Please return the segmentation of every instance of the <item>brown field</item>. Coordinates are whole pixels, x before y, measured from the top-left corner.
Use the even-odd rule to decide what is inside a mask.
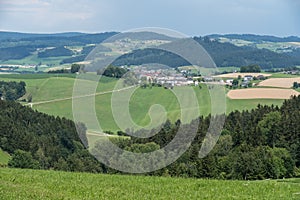
[[[290,88],[292,87],[294,82],[296,82],[300,83],[300,77],[295,77],[297,78],[273,78],[265,80],[261,82],[260,82],[258,86],[264,86],[275,87],[286,88]]]
[[[273,74],[258,73],[231,73],[227,74],[224,74],[216,76],[213,77],[226,78],[238,78],[239,74],[242,78],[247,75],[256,76],[256,77],[260,75],[262,75],[266,77],[268,77],[272,75]]]
[[[296,95],[296,96],[300,94],[300,93],[294,90],[290,89],[284,89],[266,88],[249,88],[251,89],[246,89],[232,90],[228,92],[227,96],[231,99],[289,99],[291,96]]]

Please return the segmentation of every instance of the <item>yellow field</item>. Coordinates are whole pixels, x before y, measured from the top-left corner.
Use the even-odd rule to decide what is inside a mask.
[[[232,90],[228,92],[227,96],[231,99],[289,99],[291,96],[296,95],[296,96],[300,94],[300,93],[294,90],[290,89],[284,89],[266,88],[249,88],[251,89],[246,89]]]
[[[285,88],[289,88],[293,87],[293,83],[296,82],[300,83],[300,77],[295,77],[297,78],[272,78],[265,80],[261,82],[260,82],[258,86],[263,86],[276,87]]]
[[[238,78],[239,74],[242,78],[245,76],[250,75],[254,77],[254,76],[256,77],[260,75],[262,75],[266,77],[268,77],[272,75],[273,74],[258,73],[231,73],[227,74],[224,74],[216,76],[213,77],[226,78]]]

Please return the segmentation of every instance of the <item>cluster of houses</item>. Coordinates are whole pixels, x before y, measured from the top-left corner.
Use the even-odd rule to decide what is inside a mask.
[[[251,81],[256,80],[264,80],[266,77],[262,75],[257,75],[259,76],[255,77],[251,75],[247,75],[243,77],[242,80],[242,81],[240,85],[242,87],[249,87],[249,86],[251,83]],[[229,86],[233,86],[234,79],[227,79],[224,83],[225,85]]]
[[[13,72],[18,69],[27,69],[34,68],[37,66],[35,65],[12,65],[7,64],[3,65],[0,65],[0,72]]]
[[[194,81],[193,78],[189,78],[185,77],[182,73],[178,73],[177,71],[169,69],[148,70],[141,68],[139,68],[134,70],[134,72],[137,76],[140,81],[144,79],[145,80],[146,79],[149,83],[153,83],[161,85],[167,87],[181,86],[194,85],[199,85],[199,81]]]
[[[298,75],[300,75],[300,70],[299,69],[297,70],[284,71],[283,73],[285,74]]]
[[[253,79],[253,76],[251,75],[246,75],[246,77],[245,75],[241,84],[241,87],[248,87],[250,83]]]
[[[152,83],[163,86],[167,88],[172,88],[175,86],[198,86],[200,82],[208,82],[213,84],[217,84],[229,86],[234,86],[248,87],[252,86],[250,81],[257,80],[263,80],[266,78],[262,75],[258,75],[260,76],[255,77],[251,75],[247,75],[243,77],[239,77],[238,80],[240,81],[233,81],[236,79],[218,80],[214,79],[216,78],[210,77],[195,77],[187,76],[186,73],[177,71],[172,69],[164,69],[150,70],[143,67],[139,67],[132,70],[136,76],[141,84],[144,80],[148,83]]]

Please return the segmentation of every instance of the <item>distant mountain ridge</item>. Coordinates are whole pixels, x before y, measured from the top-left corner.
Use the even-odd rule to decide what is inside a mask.
[[[16,40],[28,38],[41,37],[70,37],[86,35],[86,33],[75,32],[71,32],[55,33],[30,33],[12,32],[0,31],[0,40],[4,40],[11,39]]]
[[[1,40],[12,39],[17,39],[17,40],[29,38],[35,38],[56,37],[71,37],[90,36],[102,34],[104,33],[93,33],[73,32],[51,33],[28,33],[16,32],[0,31],[0,42]],[[300,37],[296,36],[281,37],[268,35],[245,34],[244,34],[213,34],[209,35],[206,35],[207,37],[212,38],[218,38],[222,37],[230,39],[239,39],[249,41],[258,42],[262,41],[275,42],[300,42]],[[145,34],[143,35],[144,39],[147,38],[151,38],[151,34],[155,34],[154,33],[144,32]],[[161,39],[171,39],[171,37],[164,36],[163,38],[161,34]],[[104,32],[107,33],[112,33],[116,34],[120,32]],[[126,32],[122,34],[128,34]]]
[[[216,39],[222,37],[230,39],[237,39],[249,41],[254,42],[263,42],[261,41],[270,42],[300,42],[300,38],[296,36],[283,37],[279,37],[266,35],[245,34],[223,34],[225,35],[219,34],[214,34],[210,35],[207,35],[207,37]]]
[[[28,33],[10,32],[6,32],[0,31],[0,41],[9,40],[22,40],[20,41],[37,40],[58,39],[65,39],[78,41],[79,40],[88,40],[97,39],[93,42],[98,42],[100,37],[107,39],[110,37],[115,40],[122,38],[125,38],[139,40],[174,40],[174,38],[161,34],[157,33],[147,32],[148,31],[142,32],[126,32],[122,33],[116,32],[91,33],[69,32],[62,33],[44,34]],[[118,37],[118,34],[120,34],[120,37]],[[116,36],[114,37],[111,36]]]
[[[11,32],[0,32],[0,61],[8,63],[12,61],[21,63],[30,64],[33,62],[47,64],[47,58],[57,59],[60,64],[79,62],[84,61],[89,52],[93,49],[93,44],[99,44],[104,41],[113,42],[125,39],[129,44],[131,39],[142,43],[147,40],[163,40],[172,45],[174,38],[161,34],[149,32],[127,32],[123,33],[115,32],[110,32],[87,34],[89,33],[72,32],[48,34],[23,33]],[[239,67],[254,64],[260,65],[264,69],[279,68],[296,66],[300,66],[300,38],[296,36],[282,37],[248,34],[213,34],[205,37],[194,37],[195,41],[202,45],[214,60],[217,66],[221,67],[234,66]],[[164,64],[172,67],[176,67],[188,64],[185,60],[165,52],[158,51],[150,48],[142,48],[120,57],[115,63],[117,65],[137,65],[145,63],[154,63],[160,61]],[[40,56],[34,58],[35,55],[41,55],[41,52],[50,47],[55,49],[50,52],[45,59]],[[69,49],[69,53],[62,53],[62,47]]]

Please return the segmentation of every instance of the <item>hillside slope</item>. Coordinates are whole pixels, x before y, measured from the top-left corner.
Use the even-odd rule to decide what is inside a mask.
[[[83,124],[76,124],[72,121],[64,118],[54,117],[35,111],[28,107],[23,106],[18,103],[5,101],[0,100],[0,148],[12,155],[12,159],[8,164],[13,167],[24,168],[47,169],[54,169],[72,171],[82,171],[97,172],[101,171],[99,164],[89,153],[83,145],[87,145],[87,139],[85,133],[85,128]],[[75,125],[81,130],[78,135]]]

